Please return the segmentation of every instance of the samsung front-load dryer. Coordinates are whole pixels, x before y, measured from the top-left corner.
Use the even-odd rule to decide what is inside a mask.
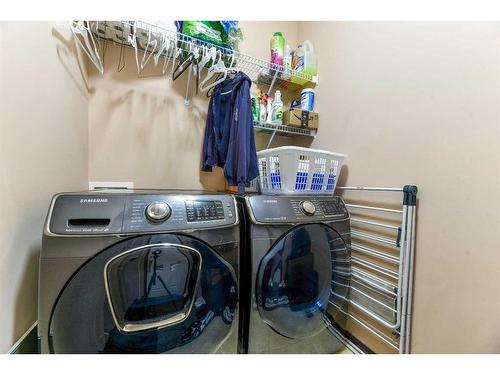
[[[330,301],[345,307],[350,279],[350,232],[349,215],[341,198],[332,196],[280,196],[250,195],[239,199],[239,206],[245,214],[242,227],[247,239],[242,252],[243,274],[249,276],[242,281],[247,294],[241,301],[245,306],[242,311],[245,328],[245,350],[251,353],[334,353],[345,347],[332,333],[333,328],[345,329],[346,317],[333,307]]]
[[[41,353],[236,353],[238,344],[238,278],[239,240],[238,217],[232,195],[205,194],[190,192],[154,191],[115,192],[95,191],[86,193],[64,193],[53,197],[44,230],[40,266],[38,335]]]

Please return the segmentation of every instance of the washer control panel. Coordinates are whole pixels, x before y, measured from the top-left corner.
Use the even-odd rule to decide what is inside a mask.
[[[51,209],[47,229],[51,234],[82,235],[117,234],[199,229],[233,225],[237,222],[234,196],[221,194],[209,194],[189,195],[173,194],[105,193],[80,195],[74,194],[63,194],[54,198]]]
[[[223,220],[225,217],[223,202],[219,200],[210,201],[202,200],[186,200],[185,202],[187,219],[189,223],[190,222],[210,221],[215,220]]]
[[[336,196],[274,196],[256,195],[247,198],[247,203],[253,215],[252,220],[257,223],[289,223],[312,222],[324,222],[349,219],[349,214],[341,198]]]

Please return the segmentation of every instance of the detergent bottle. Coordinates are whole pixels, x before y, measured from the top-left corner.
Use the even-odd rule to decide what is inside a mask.
[[[271,46],[271,64],[275,64],[277,67],[281,67],[283,64],[283,58],[285,45],[285,41],[283,36],[281,32],[275,32],[272,38],[271,39],[270,48]]]
[[[317,62],[312,43],[308,40],[307,40],[297,47],[296,53],[296,57],[295,70],[311,76],[316,76],[317,72]]]

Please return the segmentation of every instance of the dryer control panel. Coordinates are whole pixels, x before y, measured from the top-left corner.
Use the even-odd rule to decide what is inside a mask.
[[[252,220],[256,223],[290,223],[313,222],[328,222],[348,219],[349,215],[344,203],[340,197],[334,196],[275,196],[255,195],[247,198],[247,204],[252,214]]]
[[[109,193],[105,194],[63,194],[54,198],[49,215],[47,231],[52,234],[75,235],[93,235],[139,233],[144,232],[160,232],[178,230],[203,229],[207,228],[233,225],[237,222],[235,205],[233,196],[221,194],[210,195],[206,194],[193,195],[171,194],[154,194]]]

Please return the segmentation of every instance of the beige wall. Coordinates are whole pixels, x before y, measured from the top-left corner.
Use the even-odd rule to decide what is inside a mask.
[[[1,311],[0,330],[0,352],[5,353],[11,346],[37,319],[37,295],[38,261],[43,223],[51,197],[55,192],[84,189],[87,181],[87,106],[86,89],[74,53],[74,45],[69,38],[67,30],[57,28],[51,23],[0,23],[0,194],[3,198],[0,219],[0,300]]]
[[[320,81],[317,91],[317,101],[322,120],[319,134],[312,146],[348,153],[349,157],[343,179],[348,185],[369,186],[400,186],[406,183],[415,183],[419,188],[414,300],[413,353],[447,353],[500,352],[500,211],[496,205],[500,181],[500,23],[377,23],[355,22],[318,23],[308,22],[299,25],[299,36],[312,41],[318,52]]]
[[[192,79],[190,106],[184,106],[184,99],[187,73],[173,83],[161,74],[161,68],[154,68],[152,64],[142,74],[143,78],[138,78],[134,54],[133,50],[125,49],[125,68],[120,72],[116,71],[121,48],[109,45],[105,54],[105,73],[102,77],[93,66],[89,66],[89,73],[91,89],[89,105],[89,179],[95,181],[133,181],[136,187],[151,188],[181,188],[219,190],[225,189],[221,169],[215,169],[213,173],[200,172],[200,162],[208,102],[204,92],[195,96]],[[288,43],[295,45],[298,39],[298,24],[294,22],[242,22],[240,25],[245,38],[240,47],[241,52],[262,58],[269,59],[269,41],[274,31],[282,31]],[[256,139],[258,148],[264,148],[269,138],[267,135],[258,135]],[[277,138],[273,145],[286,144],[290,140]]]

